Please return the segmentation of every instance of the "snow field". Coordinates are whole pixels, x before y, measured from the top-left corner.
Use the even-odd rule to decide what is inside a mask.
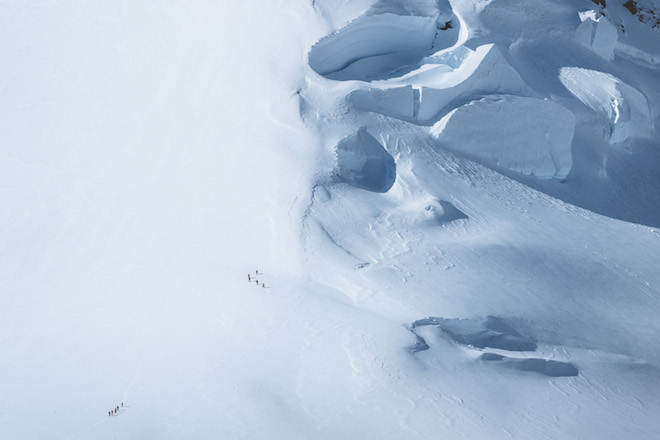
[[[241,24],[249,22],[270,33],[305,17],[272,7],[273,20],[249,18],[259,5],[248,1],[239,6],[180,3],[158,8],[126,2],[83,7],[75,13],[49,5],[16,5],[4,26],[3,53],[16,54],[2,80],[8,86],[2,100],[3,170],[3,268],[2,344],[4,376],[0,431],[15,438],[147,438],[216,437],[216,429],[208,424],[217,411],[237,406],[237,413],[228,414],[221,431],[232,437],[246,421],[249,407],[245,383],[230,393],[240,371],[250,378],[268,371],[261,358],[239,357],[246,345],[258,348],[263,326],[251,331],[251,318],[266,323],[269,315],[251,309],[268,293],[244,281],[247,272],[261,265],[284,279],[298,272],[297,247],[288,243],[295,237],[295,199],[307,176],[295,171],[311,143],[294,123],[298,108],[278,82],[289,77],[287,58],[276,41],[269,48],[282,64],[261,55],[267,49],[260,37]],[[47,81],[42,89],[22,88],[9,81],[40,74]],[[106,410],[127,394],[127,412],[110,420]],[[62,54],[49,60],[48,70],[33,67],[42,51]],[[246,46],[261,47],[258,53],[225,43],[240,38]],[[135,38],[112,38],[117,27]],[[9,47],[19,43],[33,48],[33,52]],[[287,122],[285,127],[268,116],[273,114]],[[248,364],[264,366],[247,371]]]
[[[627,214],[612,201],[607,218],[534,189],[596,198],[620,183],[607,175],[589,186],[583,162],[568,174],[570,145],[581,161],[611,140],[600,136],[601,103],[620,92],[619,110],[641,110],[639,97],[620,84],[651,94],[655,72],[627,65],[619,70],[575,40],[572,32],[581,24],[572,2],[450,2],[462,24],[456,42],[427,51],[429,22],[450,16],[445,2],[303,2],[294,0],[266,3],[252,0],[231,5],[202,1],[169,3],[102,2],[97,4],[24,2],[2,4],[0,50],[8,64],[0,75],[0,240],[0,377],[0,432],[13,438],[113,439],[496,438],[652,438],[658,430],[658,339],[657,252],[660,236],[654,228],[613,219]],[[469,331],[466,345],[432,324],[411,329],[422,318],[475,323],[481,332],[492,315],[500,325],[491,330],[535,343],[534,351],[516,351],[512,345],[478,347]],[[438,133],[470,146],[472,132],[482,129],[498,154],[475,161],[436,142],[428,125],[444,117],[447,124]],[[613,162],[629,148],[632,165],[654,156],[638,155],[640,127],[629,124],[617,151],[605,157]],[[515,140],[534,138],[525,158],[492,139],[505,130]],[[560,80],[561,67],[578,68],[592,76],[567,89]],[[576,366],[578,376],[556,377],[541,374],[556,363]],[[620,40],[651,55],[653,50],[629,35],[645,34],[632,26]],[[592,80],[596,104],[575,90]],[[118,417],[107,417],[107,408],[123,400],[128,405]],[[420,49],[413,60],[402,57],[397,44]],[[533,171],[538,177],[566,176],[566,184],[522,176]],[[451,126],[462,112],[474,129]],[[404,35],[403,24],[421,24],[423,30]],[[258,269],[265,289],[246,279]],[[429,349],[413,353],[418,336],[424,338]],[[626,207],[644,200],[624,191]],[[494,104],[476,118],[468,109]],[[500,163],[514,171],[505,175],[491,170]],[[367,162],[375,158],[379,171],[370,175]],[[653,209],[643,217],[648,225],[658,216]],[[365,37],[376,37],[373,45],[354,44]],[[572,112],[579,122],[571,142]],[[430,116],[420,124],[422,107]]]

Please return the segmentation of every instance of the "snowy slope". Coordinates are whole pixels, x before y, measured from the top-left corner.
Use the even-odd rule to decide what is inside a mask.
[[[651,439],[659,432],[660,337],[659,203],[658,66],[654,64],[660,33],[619,5],[603,9],[589,1],[301,1],[219,3],[204,0],[164,2],[9,1],[0,3],[0,53],[4,61],[0,81],[0,433],[15,439],[216,439],[458,438]],[[123,402],[118,416],[107,412]]]

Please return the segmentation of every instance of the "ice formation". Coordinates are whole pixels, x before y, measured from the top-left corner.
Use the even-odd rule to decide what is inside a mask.
[[[603,72],[575,67],[565,67],[560,70],[560,79],[562,83],[572,94],[586,105],[606,118],[610,127],[610,142],[614,144],[624,142],[631,136],[650,137],[653,133],[653,123],[650,113],[649,105],[646,96],[636,89],[623,82],[615,76]]]
[[[441,117],[444,110],[451,104],[457,105],[470,100],[477,95],[493,93],[519,94],[526,95],[530,93],[529,89],[518,73],[507,63],[498,49],[492,44],[480,46],[474,51],[461,47],[443,56],[429,58],[433,62],[425,65],[417,72],[411,73],[407,78],[413,85],[385,89],[373,88],[356,90],[347,97],[359,110],[375,112],[422,125],[431,125]]]
[[[450,46],[457,41],[459,24],[451,12],[451,7],[439,9],[428,2],[422,2],[422,8],[413,4],[382,1],[369,11],[351,22],[345,27],[321,40],[309,52],[309,65],[316,72],[329,78],[339,80],[368,80],[398,76],[415,67],[423,57]]]
[[[614,52],[618,39],[618,33],[616,27],[605,17],[596,13],[596,11],[591,10],[579,13],[581,23],[577,28],[575,32],[575,36],[578,42],[592,49],[592,51],[608,61],[614,59]]]
[[[357,187],[376,192],[387,192],[393,184],[396,178],[396,166],[393,158],[377,140],[367,132],[365,128],[361,128],[357,133],[346,138],[339,142],[336,149],[338,170],[338,176],[343,181]]]
[[[432,127],[431,134],[444,147],[454,151],[466,154],[487,164],[542,178],[564,179],[572,167],[571,145],[575,126],[575,117],[573,113],[561,106],[550,101],[509,95],[493,95],[469,103],[454,110]]]

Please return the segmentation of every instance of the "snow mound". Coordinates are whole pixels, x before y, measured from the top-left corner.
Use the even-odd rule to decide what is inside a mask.
[[[484,319],[452,319],[432,317],[416,321],[412,324],[413,329],[420,326],[434,325],[438,327],[455,341],[461,344],[479,348],[489,347],[512,351],[532,351],[536,350],[536,341],[525,337],[519,333],[503,319],[493,316],[489,316]]]
[[[434,223],[445,223],[462,219],[466,219],[469,217],[449,202],[441,200],[433,200],[425,205],[424,210],[427,217]]]
[[[615,25],[610,22],[607,18],[592,10],[579,13],[581,23],[577,28],[575,32],[575,37],[578,42],[588,47],[596,54],[607,60],[612,60],[614,57],[614,53],[618,40],[618,33]]]
[[[362,15],[337,32],[322,39],[312,47],[308,59],[310,67],[318,73],[328,78],[338,80],[359,80],[368,81],[399,76],[417,67],[422,58],[444,48],[451,47],[458,39],[458,20],[454,18],[449,6],[441,12],[436,10],[434,15],[399,15],[404,14],[430,12],[411,7],[406,1],[398,5],[390,1],[378,3],[375,8]]]
[[[387,192],[392,186],[396,179],[396,165],[393,158],[377,140],[366,131],[363,126],[356,134],[343,139],[338,144],[336,148],[338,172],[339,179],[353,186],[375,192]]]
[[[535,358],[512,358],[492,353],[485,353],[479,358],[484,361],[497,361],[503,366],[522,371],[533,372],[552,377],[569,377],[578,376],[579,370],[573,364],[564,362]]]
[[[610,129],[610,144],[625,142],[629,137],[635,136],[649,138],[653,135],[653,124],[650,112],[648,100],[644,94],[612,75],[598,71],[575,67],[565,67],[560,70],[560,81],[574,96],[593,110],[605,117],[609,123]]]
[[[396,218],[403,224],[409,226],[415,225],[431,227],[469,218],[466,214],[447,201],[434,198],[429,198],[424,200],[416,200],[410,203],[402,205],[392,213],[392,220]]]
[[[493,166],[503,167],[523,174],[543,178],[564,179],[572,167],[571,146],[575,125],[575,117],[573,113],[561,106],[550,101],[514,96],[501,96],[493,95],[467,104],[454,110],[432,127],[431,134],[447,149],[464,154]]]
[[[354,91],[348,95],[348,100],[359,110],[374,112],[421,125],[431,125],[441,118],[447,110],[470,101],[476,97],[491,94],[529,95],[530,90],[517,72],[510,66],[495,45],[489,44],[480,46],[474,51],[461,47],[440,56],[428,58],[429,63],[405,79],[414,85],[384,89],[372,88]]]

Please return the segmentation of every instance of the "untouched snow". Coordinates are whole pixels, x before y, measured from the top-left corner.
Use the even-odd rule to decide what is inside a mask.
[[[659,285],[658,128],[659,77],[655,66],[659,34],[618,5],[605,11],[618,36],[611,62],[575,39],[581,12],[594,7],[592,1],[337,1],[333,0],[223,3],[200,0],[166,2],[9,0],[0,4],[0,208],[0,431],[10,439],[424,439],[447,438],[652,439],[660,429]],[[456,25],[445,41],[433,36],[449,18]],[[107,413],[124,402],[116,416]]]

